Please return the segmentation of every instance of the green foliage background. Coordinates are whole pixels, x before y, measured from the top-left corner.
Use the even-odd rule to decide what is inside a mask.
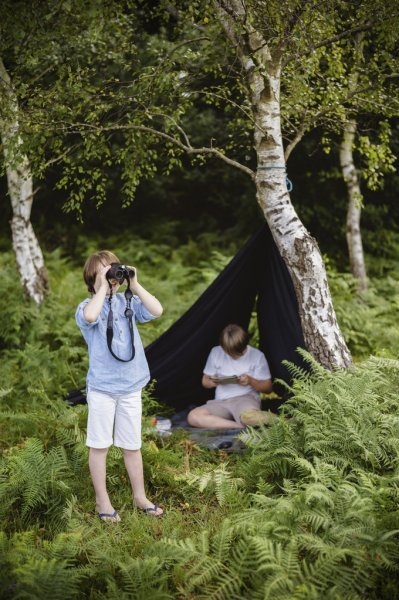
[[[241,455],[206,450],[178,432],[164,439],[154,434],[150,416],[166,412],[145,392],[143,450],[148,495],[166,508],[163,520],[149,519],[134,508],[120,450],[111,448],[108,461],[108,488],[123,520],[119,525],[105,524],[96,518],[85,443],[87,407],[70,408],[62,401],[66,391],[83,385],[88,362],[86,347],[74,320],[75,307],[86,294],[80,274],[84,258],[99,247],[112,249],[122,260],[137,265],[141,283],[160,298],[166,310],[162,318],[140,329],[145,345],[155,339],[190,306],[262,221],[249,179],[217,161],[192,161],[151,135],[95,132],[96,123],[153,123],[173,132],[163,110],[188,127],[193,145],[218,143],[243,164],[255,166],[249,127],[236,103],[248,109],[235,67],[235,55],[228,51],[219,35],[208,44],[190,48],[180,42],[192,37],[191,26],[180,32],[169,11],[166,21],[148,1],[129,2],[115,21],[115,2],[12,2],[4,0],[1,49],[16,86],[22,109],[20,127],[39,191],[34,197],[32,221],[44,250],[52,289],[40,309],[22,297],[10,241],[8,203],[0,203],[0,428],[0,571],[2,599],[202,599],[394,600],[399,597],[399,478],[398,384],[399,380],[398,175],[386,176],[385,189],[364,191],[362,230],[370,279],[369,291],[359,296],[348,272],[345,239],[346,192],[337,167],[340,132],[333,126],[307,135],[290,158],[287,171],[294,184],[292,199],[300,216],[325,253],[335,309],[357,366],[347,371],[328,373],[312,362],[311,376],[294,369],[293,395],[280,419],[269,428],[245,431],[241,437],[247,448]],[[339,46],[317,67],[325,65],[329,93],[311,95],[307,74],[294,63],[284,81],[286,115],[300,124],[307,101],[330,105],[347,79]],[[378,142],[379,116],[365,111],[358,124],[364,137],[355,150],[355,160],[369,180],[370,141]],[[53,123],[70,119],[94,125],[94,131],[56,128]],[[398,156],[398,118],[391,114],[391,150]],[[284,11],[297,3],[264,3],[259,17],[280,6]],[[185,2],[189,24],[201,2]],[[83,224],[60,208],[65,204],[84,216]],[[215,32],[211,10],[200,24]],[[0,195],[7,196],[5,177],[0,180]],[[391,58],[385,37],[383,63]],[[255,323],[251,324],[252,340],[257,343]],[[161,73],[148,88],[147,77]],[[25,25],[35,22],[35,36]],[[190,85],[201,94],[187,95]],[[45,171],[46,161],[60,157]],[[384,20],[394,31],[396,22]]]
[[[146,391],[143,443],[145,474],[149,496],[164,505],[166,515],[161,521],[145,517],[134,508],[120,450],[111,448],[108,461],[108,487],[123,520],[117,527],[96,520],[85,445],[86,406],[70,408],[61,400],[65,391],[83,384],[87,365],[86,348],[74,321],[75,306],[85,295],[78,255],[85,256],[100,245],[111,248],[124,259],[134,255],[142,283],[161,299],[167,310],[162,318],[140,328],[144,343],[152,341],[189,307],[234,254],[234,245],[217,250],[220,239],[209,233],[176,248],[169,245],[174,226],[157,230],[156,240],[126,234],[107,238],[77,237],[74,258],[65,258],[59,249],[46,254],[52,290],[41,309],[25,301],[20,292],[12,252],[4,252],[0,258],[1,336],[1,460],[0,492],[2,597],[7,598],[186,598],[271,598],[276,599],[307,598],[398,598],[399,466],[398,365],[399,329],[396,318],[399,299],[397,273],[371,280],[370,290],[359,298],[351,278],[329,266],[330,283],[342,328],[357,362],[352,370],[328,373],[312,362],[312,376],[294,370],[293,397],[279,421],[267,429],[250,430],[241,435],[247,447],[241,455],[203,449],[178,432],[164,439],[153,432],[149,416],[165,412]]]

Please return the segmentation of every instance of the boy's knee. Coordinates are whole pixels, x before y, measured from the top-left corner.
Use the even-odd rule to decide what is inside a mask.
[[[89,446],[89,452],[92,454],[107,454],[110,446],[102,448],[98,448],[91,446]]]
[[[187,416],[187,421],[191,426],[196,427],[201,426],[202,422],[202,418],[204,414],[208,414],[206,409],[202,407],[197,407],[189,412]]]
[[[189,412],[187,416],[187,420],[188,424],[192,426],[196,426],[197,420],[195,409],[193,409],[193,410]]]
[[[122,450],[123,455],[126,456],[136,455],[140,453],[141,451],[141,446],[138,448],[133,449],[125,448],[121,448]]]

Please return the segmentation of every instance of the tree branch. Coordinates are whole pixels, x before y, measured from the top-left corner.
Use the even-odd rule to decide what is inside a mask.
[[[218,158],[227,164],[247,174],[254,182],[255,178],[255,171],[237,161],[228,157],[219,149],[211,147],[202,147],[198,148],[191,145],[187,136],[184,132],[185,143],[171,135],[164,132],[148,126],[128,124],[123,125],[98,126],[85,123],[71,123],[64,121],[55,121],[51,123],[55,125],[59,124],[63,125],[63,129],[72,133],[82,133],[82,129],[94,131],[99,133],[108,131],[108,132],[128,130],[135,130],[147,133],[152,134],[168,141],[182,150],[189,155],[212,155]],[[48,123],[38,123],[36,124],[48,126]],[[179,126],[179,132],[183,131]]]
[[[54,158],[45,163],[44,168],[46,168],[61,161],[64,157],[69,155],[70,154],[77,148],[82,144],[78,143],[77,143],[67,148],[66,151]]]
[[[284,152],[285,163],[286,162],[287,162],[292,152],[297,145],[301,140],[305,134],[307,129],[307,124],[303,123],[301,127],[297,129],[297,132],[295,136],[292,141],[288,143]]]
[[[300,54],[300,58],[307,56],[317,49],[321,47],[329,45],[334,43],[346,37],[348,37],[359,32],[370,30],[375,23],[375,21],[368,21],[368,22],[353,28],[344,31],[334,36],[327,38],[308,48],[306,52]],[[284,60],[282,64],[283,68],[292,60],[299,56],[291,54]]]
[[[246,19],[246,13],[245,6],[244,2],[237,2],[237,0],[216,0],[216,4],[235,22],[243,24]]]
[[[288,20],[287,25],[284,31],[284,36],[278,45],[278,49],[281,55],[287,45],[288,39],[291,35],[297,24],[305,8],[310,2],[310,0],[300,0],[297,6],[293,10]]]
[[[167,140],[183,150],[189,155],[207,155],[205,154],[214,155],[226,163],[240,170],[250,176],[252,180],[255,180],[255,172],[249,168],[223,154],[219,149],[206,147],[197,148],[193,147],[170,135],[156,129],[145,126],[135,125],[122,125],[115,127],[104,127],[100,129],[103,131],[111,131],[115,129],[123,130],[124,129],[131,129],[150,133]]]
[[[264,134],[266,133],[264,129],[257,124],[253,116],[240,105],[233,100],[215,92],[197,90],[196,93],[204,95],[221,99],[235,107],[237,110],[241,111],[252,124],[254,127]]]
[[[307,131],[312,125],[315,126],[318,119],[325,117],[330,113],[334,111],[334,104],[322,110],[320,110],[309,118],[306,120],[306,112],[301,119],[302,125],[297,128],[295,136],[288,144],[285,150],[285,160],[287,161],[290,155],[294,149],[301,140]],[[369,86],[355,87],[349,91],[345,98],[341,100],[342,105],[344,105],[354,97],[364,92],[372,90],[374,86],[370,84]],[[388,81],[399,77],[399,73],[393,73],[383,76],[383,81]],[[380,110],[382,108],[375,103],[374,104]],[[393,99],[394,103],[395,99]]]
[[[310,48],[309,53],[320,47],[324,46],[329,45],[344,38],[360,32],[364,32],[365,31],[370,30],[375,23],[375,21],[370,21],[366,23],[340,33],[335,36],[326,39],[316,44]]]
[[[239,38],[234,28],[234,22],[237,21],[237,17],[231,7],[222,0],[213,0],[213,3],[218,14],[220,21],[225,32],[227,37],[236,49],[241,49],[242,44],[241,35]]]

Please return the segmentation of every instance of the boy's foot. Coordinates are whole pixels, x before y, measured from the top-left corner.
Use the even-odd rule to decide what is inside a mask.
[[[117,511],[116,510],[112,512],[114,513],[98,513],[99,518],[104,521],[116,523],[121,521],[121,519]]]
[[[156,517],[160,517],[163,515],[163,511],[159,506],[159,505],[155,503],[152,507],[144,508],[141,510],[147,515],[148,515]]]
[[[142,501],[134,500],[137,507],[143,511],[146,515],[158,517],[162,516],[164,511],[160,508],[158,504],[150,502],[147,498]]]
[[[116,522],[120,522],[121,518],[117,511],[113,507],[109,501],[101,503],[96,501],[96,510],[99,516],[103,521]]]

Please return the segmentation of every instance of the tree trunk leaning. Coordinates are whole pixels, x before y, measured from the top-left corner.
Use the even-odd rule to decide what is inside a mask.
[[[325,368],[340,367],[348,367],[352,362],[350,354],[338,325],[330,293],[324,264],[317,242],[308,232],[298,217],[290,199],[286,184],[285,163],[280,120],[280,70],[278,66],[266,77],[260,76],[259,72],[254,72],[252,80],[254,114],[257,127],[255,131],[255,144],[258,160],[258,166],[256,179],[257,197],[275,241],[291,275],[296,293],[304,338],[308,350]]]
[[[12,242],[22,287],[25,294],[39,304],[43,301],[48,284],[48,278],[41,249],[33,229],[30,219],[33,197],[33,183],[28,158],[19,152],[22,143],[19,132],[17,99],[9,76],[0,57],[0,73],[1,95],[4,110],[0,123],[0,135],[2,140],[8,185],[8,190],[12,208],[11,228],[12,232]]]
[[[361,206],[362,198],[358,175],[354,164],[353,151],[353,145],[356,132],[356,121],[352,119],[348,121],[345,125],[343,136],[340,147],[340,162],[343,178],[346,184],[348,197],[347,215],[346,222],[346,236],[349,254],[350,268],[352,274],[358,283],[358,288],[361,292],[367,289],[367,279],[364,255],[360,225],[361,213]]]
[[[236,49],[246,76],[247,84],[254,120],[254,145],[257,155],[257,167],[256,182],[257,198],[281,255],[290,273],[296,293],[303,334],[307,350],[326,368],[347,367],[352,364],[352,359],[338,324],[332,302],[323,260],[316,241],[308,232],[298,217],[290,199],[286,184],[285,163],[280,116],[281,108],[280,104],[281,54],[278,48],[272,55],[265,39],[251,24],[250,11],[244,2],[235,0],[215,0],[220,20],[231,43]]]

